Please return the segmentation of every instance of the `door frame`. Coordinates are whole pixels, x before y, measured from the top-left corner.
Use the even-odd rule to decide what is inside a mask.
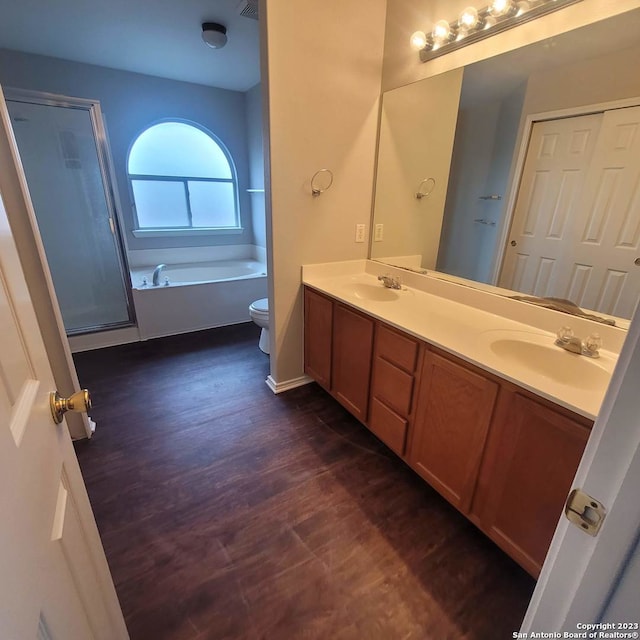
[[[129,266],[122,228],[122,219],[119,202],[115,188],[116,180],[102,112],[99,100],[73,97],[59,94],[6,87],[3,92],[5,101],[17,102],[82,110],[88,112],[96,145],[97,156],[111,228],[114,238],[120,271],[120,277],[125,292],[128,320],[112,324],[88,327],[69,333],[65,332],[68,337],[84,335],[105,330],[121,329],[136,326],[136,320]]]
[[[545,112],[528,114],[521,128],[520,141],[516,145],[517,153],[509,181],[510,185],[504,211],[505,212],[499,225],[497,243],[491,271],[490,284],[497,286],[503,268],[506,251],[506,243],[511,230],[517,200],[519,193],[533,129],[536,123],[602,113],[612,110],[640,106],[640,96],[612,101],[578,106]]]

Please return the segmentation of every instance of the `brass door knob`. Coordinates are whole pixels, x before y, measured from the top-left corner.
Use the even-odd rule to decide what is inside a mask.
[[[57,391],[50,394],[50,406],[53,419],[56,424],[61,424],[64,414],[68,411],[76,412],[80,413],[89,411],[91,408],[91,396],[86,388],[75,393],[68,398],[61,397]]]

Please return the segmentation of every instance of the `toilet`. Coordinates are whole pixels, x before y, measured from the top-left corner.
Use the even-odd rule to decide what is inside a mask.
[[[269,313],[268,298],[263,298],[253,302],[249,307],[249,314],[254,323],[261,328],[261,332],[258,346],[265,354],[269,354]]]

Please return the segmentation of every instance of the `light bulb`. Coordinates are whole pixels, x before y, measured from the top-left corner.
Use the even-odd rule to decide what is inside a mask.
[[[410,39],[410,43],[413,48],[417,50],[421,50],[426,46],[427,42],[427,38],[426,34],[422,31],[416,31],[411,35]]]
[[[472,30],[477,26],[479,21],[479,17],[477,9],[473,7],[468,7],[461,13],[459,17],[458,24],[461,30],[468,31]]]
[[[512,0],[493,0],[490,9],[493,15],[497,16],[501,16],[507,14],[511,10],[513,5]]]
[[[496,25],[496,21],[495,17],[491,16],[487,16],[484,22],[483,30],[487,30],[491,28]]]
[[[446,20],[441,20],[436,23],[432,32],[432,36],[434,40],[439,43],[442,43],[448,39],[451,33],[451,28],[449,24]]]
[[[517,3],[517,14],[515,15],[519,16],[525,13],[530,10],[531,6],[530,7],[530,2],[527,0],[522,0]]]

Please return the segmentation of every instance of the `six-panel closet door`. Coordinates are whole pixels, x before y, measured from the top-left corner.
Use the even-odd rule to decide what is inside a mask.
[[[569,299],[584,308],[627,318],[632,315],[640,293],[640,107],[630,107],[597,114],[535,123],[531,134],[499,286],[539,296],[550,296]]]

